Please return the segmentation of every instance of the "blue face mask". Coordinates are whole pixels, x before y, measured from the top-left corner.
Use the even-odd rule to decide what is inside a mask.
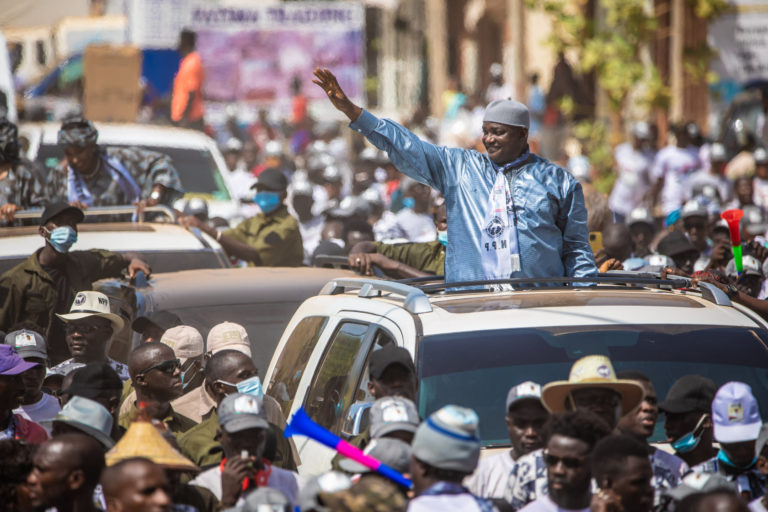
[[[445,247],[447,247],[448,237],[447,230],[445,231],[437,231],[437,240]]]
[[[253,200],[259,207],[263,213],[270,213],[277,209],[280,205],[280,193],[269,191],[261,191],[255,195]]]
[[[698,445],[700,441],[701,437],[699,436],[694,436],[692,432],[690,432],[685,435],[674,442],[670,443],[672,448],[678,453],[688,453],[694,450]]]
[[[49,232],[50,236],[48,240],[51,246],[58,252],[63,254],[68,252],[73,244],[77,242],[78,236],[77,232],[71,226],[60,226],[51,231],[45,230]]]
[[[236,385],[238,392],[241,393],[262,398],[264,395],[262,385],[259,376],[254,376],[242,381]]]
[[[740,466],[734,463],[723,449],[720,449],[717,455],[717,460],[733,468],[740,470],[745,470],[750,468],[754,466],[757,461],[757,457],[754,457],[748,465],[744,466]]]
[[[406,208],[413,209],[415,205],[415,201],[413,197],[404,197],[402,201],[403,207]]]

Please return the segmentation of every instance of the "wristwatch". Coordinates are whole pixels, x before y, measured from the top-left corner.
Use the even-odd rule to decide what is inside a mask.
[[[726,294],[729,298],[733,300],[737,298],[739,294],[739,290],[733,285],[728,283],[726,291]]]

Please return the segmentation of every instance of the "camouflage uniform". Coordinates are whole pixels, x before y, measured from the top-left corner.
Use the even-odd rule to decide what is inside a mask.
[[[0,180],[0,205],[10,204],[14,204],[24,209],[35,207],[42,207],[46,199],[45,188],[41,174],[34,163],[26,159],[22,159],[13,166],[7,176]]]
[[[374,245],[377,253],[421,271],[437,275],[444,275],[445,248],[438,240],[432,242],[418,243],[387,244],[380,242],[375,242]]]
[[[142,199],[147,199],[156,183],[162,185],[168,190],[162,202],[169,205],[183,196],[183,189],[177,172],[170,158],[164,154],[134,147],[128,148],[101,148],[98,175],[95,179],[86,183],[93,198],[93,206],[110,206],[131,204],[130,200],[105,167],[108,158],[113,158],[122,163],[140,189]],[[49,198],[69,202],[68,191],[68,172],[75,172],[68,167],[65,159],[50,174],[46,187]]]
[[[406,497],[401,489],[395,484],[389,480],[374,473],[367,473],[362,476],[359,481],[346,490],[334,493],[320,493],[318,497],[326,505],[336,512],[405,512],[408,504]]]
[[[301,266],[303,258],[303,246],[298,222],[290,214],[285,205],[281,205],[278,209],[269,215],[261,213],[243,221],[236,227],[222,233],[256,249],[261,260],[260,266]]]

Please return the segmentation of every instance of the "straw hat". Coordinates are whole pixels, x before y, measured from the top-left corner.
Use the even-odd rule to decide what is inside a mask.
[[[137,420],[131,424],[121,439],[105,455],[106,465],[111,466],[123,460],[136,457],[144,457],[165,468],[186,471],[200,471],[199,467],[182,455],[167,442],[159,431],[150,422]]]
[[[566,411],[565,403],[568,396],[574,390],[590,388],[600,388],[614,390],[622,396],[622,415],[626,414],[636,407],[644,397],[644,389],[637,381],[617,379],[611,361],[606,356],[598,355],[589,355],[578,360],[572,365],[568,381],[554,381],[544,386],[542,390],[542,401],[545,407],[552,413],[561,413]]]

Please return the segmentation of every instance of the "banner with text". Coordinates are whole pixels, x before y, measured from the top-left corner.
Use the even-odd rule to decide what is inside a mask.
[[[189,27],[197,32],[197,50],[201,56],[205,72],[204,93],[207,100],[224,102],[243,101],[288,105],[296,87],[310,100],[325,98],[322,90],[312,84],[312,70],[316,67],[326,67],[332,70],[349,97],[358,102],[363,99],[364,57],[364,7],[354,2],[296,2],[263,6],[228,6],[192,5]]]
[[[708,42],[718,53],[710,68],[717,73],[720,81],[733,82],[742,84],[755,80],[768,80],[768,0],[731,0],[733,12],[723,15],[712,23],[708,30]]]

